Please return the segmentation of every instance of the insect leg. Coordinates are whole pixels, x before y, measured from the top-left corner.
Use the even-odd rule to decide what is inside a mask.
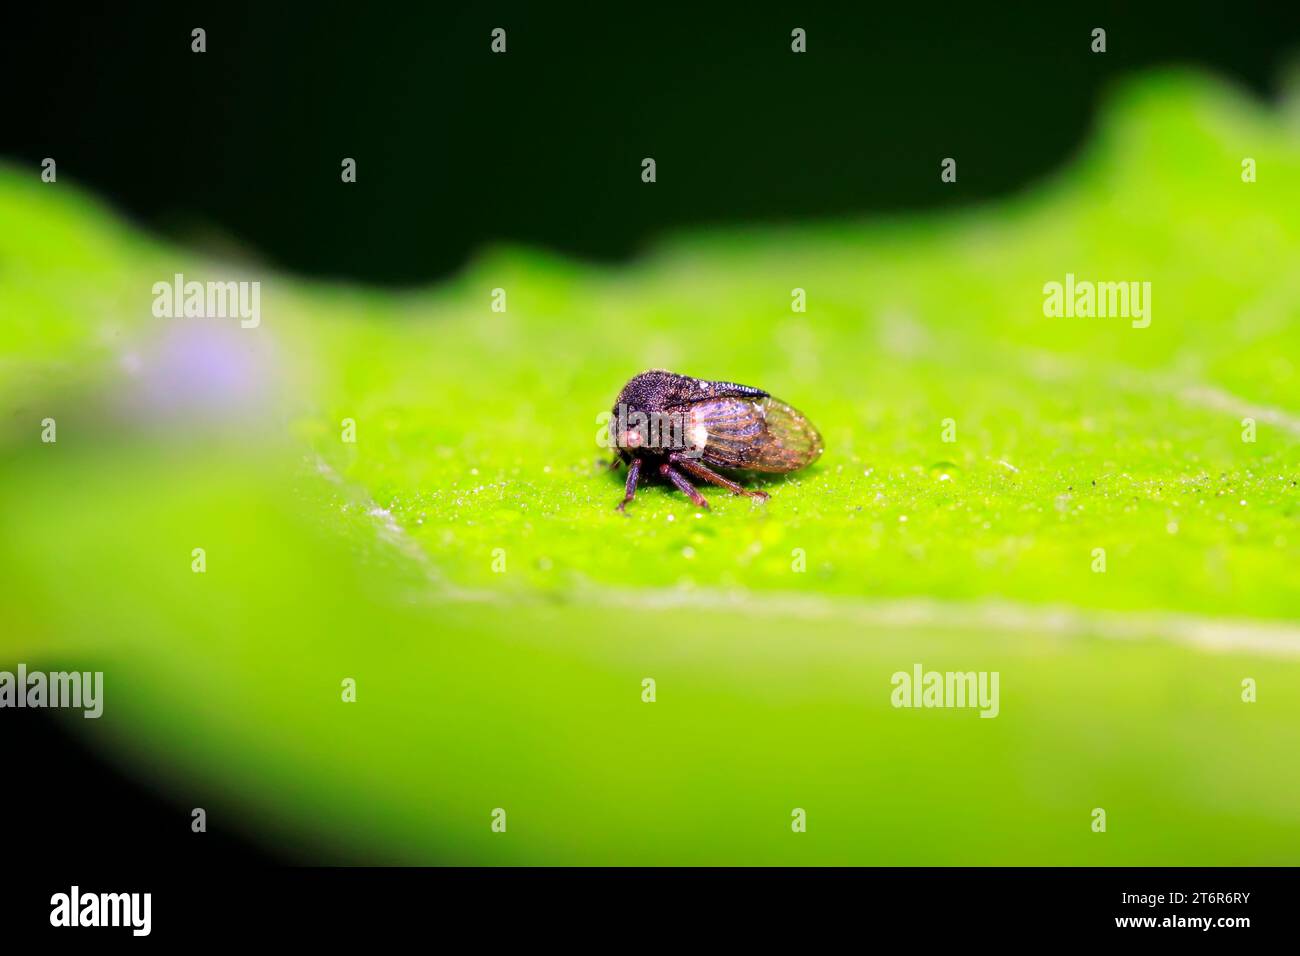
[[[707,501],[699,491],[682,475],[669,464],[665,463],[659,466],[659,471],[661,475],[668,478],[677,488],[688,496],[697,507],[708,510],[709,506]]]
[[[670,457],[670,461],[699,478],[730,490],[734,494],[743,495],[763,500],[767,500],[770,496],[766,492],[746,489],[737,483],[719,474],[701,462],[678,453],[673,453]]]
[[[616,507],[618,511],[623,512],[627,504],[633,500],[637,487],[641,465],[641,459],[635,457],[630,461],[625,489],[625,496],[621,503]]]

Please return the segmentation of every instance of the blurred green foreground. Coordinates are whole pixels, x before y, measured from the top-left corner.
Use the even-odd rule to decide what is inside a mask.
[[[102,753],[224,828],[248,831],[291,858],[317,862],[640,864],[1296,864],[1300,851],[1300,125],[1194,73],[1153,74],[1112,98],[1085,154],[1055,181],[978,211],[682,237],[628,268],[596,268],[514,248],[489,253],[453,282],[412,295],[306,283],[240,260],[214,259],[143,236],[75,186],[73,170],[44,185],[33,169],[0,168],[0,665],[105,671],[104,718],[60,715]],[[620,517],[621,479],[598,468],[597,420],[629,376],[649,366],[762,386],[802,409],[823,431],[828,451],[811,471],[769,483],[766,506],[710,490],[711,514],[653,485]],[[152,285],[178,273],[195,280],[261,280],[261,323],[154,317]],[[1000,715],[891,707],[892,673],[925,669],[1000,672]],[[1078,279],[1152,282],[1151,320],[1044,317],[1043,284]],[[793,288],[807,291],[807,313],[790,311]],[[1256,160],[1258,182],[1242,182],[1242,158]],[[807,811],[807,833],[791,832],[793,809]],[[493,809],[507,811],[507,832],[491,832]],[[341,702],[343,679],[356,680],[357,702]],[[1092,809],[1106,810],[1107,832],[1092,832]],[[495,288],[507,290],[507,312],[490,310]],[[57,443],[41,442],[44,419],[57,422]],[[193,548],[205,549],[206,573],[191,571]],[[1258,702],[1241,701],[1245,678],[1256,681]]]

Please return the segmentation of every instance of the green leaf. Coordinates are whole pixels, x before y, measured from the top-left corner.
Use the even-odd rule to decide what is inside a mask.
[[[1085,153],[1058,178],[998,204],[953,209],[887,220],[721,230],[674,239],[627,267],[601,268],[510,247],[490,251],[449,284],[408,294],[308,282],[143,238],[73,187],[12,168],[0,171],[1,367],[0,565],[3,661],[105,672],[105,716],[69,724],[222,826],[251,830],[310,860],[482,863],[1277,864],[1295,859],[1300,833],[1292,797],[1300,783],[1300,504],[1300,137],[1271,111],[1193,73],[1152,74],[1116,95]],[[761,386],[802,410],[822,429],[827,453],[807,471],[754,483],[772,493],[765,505],[709,488],[707,514],[669,487],[649,484],[620,516],[622,476],[602,469],[596,421],[629,377],[648,366]],[[262,324],[154,318],[152,285],[179,272],[191,280],[260,280]],[[892,707],[894,673],[925,670],[999,672],[999,712]],[[1044,285],[1077,280],[1150,282],[1150,320],[1044,316]],[[58,443],[39,441],[44,418],[57,419]],[[1258,182],[1241,182],[1244,156],[1257,160]],[[791,832],[793,809],[807,810],[807,833]],[[491,832],[493,809],[508,812],[507,833]],[[1096,807],[1107,810],[1108,832],[1091,832]],[[191,571],[193,548],[205,548],[207,572]],[[793,289],[806,290],[807,312],[791,312]],[[1241,701],[1245,678],[1258,683],[1258,702]],[[493,289],[506,289],[506,312],[491,310]]]

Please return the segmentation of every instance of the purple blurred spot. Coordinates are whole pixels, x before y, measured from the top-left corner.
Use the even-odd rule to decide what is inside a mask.
[[[187,318],[163,319],[156,337],[122,354],[121,363],[134,385],[129,402],[131,415],[154,421],[189,419],[211,422],[244,418],[265,406],[270,399],[274,364],[269,337],[261,330],[241,328],[237,321]]]

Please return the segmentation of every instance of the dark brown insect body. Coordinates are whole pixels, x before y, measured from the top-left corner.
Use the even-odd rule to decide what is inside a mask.
[[[622,390],[613,409],[609,433],[617,453],[611,467],[625,462],[629,467],[625,496],[618,508],[621,512],[633,498],[643,469],[651,469],[691,498],[696,507],[708,508],[707,501],[685,476],[689,475],[724,487],[736,494],[766,499],[766,492],[748,490],[713,469],[774,473],[789,473],[815,461],[824,449],[820,435],[801,413],[760,389],[733,383],[702,380],[661,370],[650,370],[633,377]]]

